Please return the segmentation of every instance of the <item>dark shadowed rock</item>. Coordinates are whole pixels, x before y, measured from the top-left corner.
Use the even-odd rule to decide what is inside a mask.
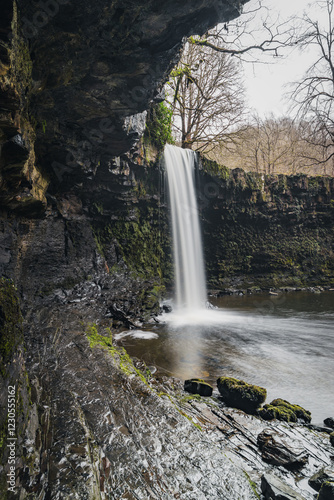
[[[245,382],[231,377],[220,377],[217,382],[218,389],[225,403],[230,406],[240,409],[249,413],[253,413],[265,400],[266,396],[266,389]]]
[[[213,390],[212,386],[204,382],[204,380],[200,379],[190,379],[185,381],[184,386],[184,390],[190,393],[194,394],[198,394],[202,396],[211,396]]]
[[[28,145],[10,153],[18,184],[25,178],[22,156],[30,154],[35,139],[34,151],[54,189],[76,184],[78,175],[91,177],[98,166],[109,161],[111,156],[117,156],[130,150],[144,130],[146,111],[153,101],[162,99],[161,89],[178,57],[184,36],[204,33],[219,22],[228,21],[238,16],[241,2],[213,0],[186,3],[170,1],[158,4],[153,0],[118,0],[114,1],[98,0],[93,3],[87,0],[49,0],[40,5],[33,0],[18,1],[6,0],[2,6],[0,32],[2,43],[0,54],[1,77],[6,76],[0,101],[1,115],[0,123],[9,139],[18,132],[18,122],[24,134],[33,128]],[[12,47],[7,41],[18,35],[10,30],[18,21],[11,18],[13,10],[18,11],[19,30],[25,41],[15,40]],[[14,112],[24,106],[29,106],[32,124],[27,123],[27,113],[22,120],[13,120]],[[33,195],[38,185],[36,177],[28,176],[33,185],[28,189]],[[10,141],[5,141],[4,149],[13,147]],[[12,74],[8,60],[14,62],[14,70]],[[13,207],[14,198],[4,200]],[[34,202],[41,201],[35,195]]]
[[[333,417],[329,417],[324,420],[324,423],[326,426],[334,429],[334,419]]]
[[[300,446],[298,442],[271,429],[265,429],[257,436],[257,442],[262,454],[262,459],[267,462],[273,465],[281,465],[290,469],[296,469],[306,464],[308,460],[308,454],[304,448]]]
[[[330,442],[332,445],[333,447],[334,445],[334,432],[332,432],[329,437],[330,437]]]
[[[261,489],[264,496],[265,500],[305,500],[303,496],[302,496],[289,486],[283,481],[275,475],[269,473],[265,473],[261,479]]]
[[[327,481],[322,484],[317,500],[333,500],[334,498],[334,482],[331,481]]]
[[[319,492],[324,482],[333,481],[334,481],[334,470],[330,468],[322,468],[321,470],[316,473],[308,480],[308,484],[314,489]]]

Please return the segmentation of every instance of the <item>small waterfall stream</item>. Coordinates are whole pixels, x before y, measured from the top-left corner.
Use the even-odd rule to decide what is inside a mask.
[[[182,149],[175,146],[165,145],[164,156],[171,212],[176,293],[176,305],[178,310],[195,310],[204,309],[206,300],[206,288],[202,244],[195,188],[195,173],[196,153],[188,149]]]

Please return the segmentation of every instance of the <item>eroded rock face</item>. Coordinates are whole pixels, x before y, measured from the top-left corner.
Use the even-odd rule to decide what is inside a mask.
[[[49,304],[29,316],[30,327],[26,329],[27,361],[32,389],[31,403],[33,408],[29,430],[31,445],[27,441],[24,450],[25,462],[18,470],[18,487],[21,492],[35,497],[46,494],[49,498],[106,499],[115,499],[136,497],[168,500],[174,496],[185,499],[228,498],[231,491],[238,497],[251,500],[256,498],[240,466],[222,453],[213,436],[203,433],[175,406],[174,397],[177,381],[173,381],[174,390],[170,390],[153,381],[147,384],[134,375],[129,376],[125,361],[117,366],[117,355],[109,353],[98,344],[92,347],[85,333],[91,324],[101,323],[95,329],[102,333],[109,320],[102,321],[101,312],[94,304],[85,303],[63,304],[59,301],[51,309]]]
[[[299,443],[282,434],[281,434],[274,430],[270,429],[265,429],[258,435],[257,440],[258,444],[261,451],[263,460],[274,465],[281,465],[288,468],[295,469],[303,467],[308,462],[308,453],[306,449],[302,447]]]
[[[294,490],[283,481],[273,474],[267,473],[262,476],[261,481],[261,486],[262,492],[266,500],[305,500],[305,498]]]
[[[44,208],[46,187],[53,193],[66,190],[84,178],[90,178],[102,164],[106,164],[113,157],[127,152],[140,137],[145,126],[145,114],[152,100],[162,100],[161,89],[178,57],[183,39],[191,34],[201,34],[219,22],[226,21],[238,16],[242,2],[219,0],[180,2],[173,0],[158,4],[153,0],[146,1],[122,0],[115,1],[43,0],[37,3],[32,0],[6,0],[2,8],[0,34],[2,42],[0,57],[0,141],[4,144],[0,168],[3,173],[3,188],[10,191],[0,199],[15,210],[23,199],[27,204],[41,202],[34,207],[35,213]],[[19,134],[22,144],[13,152],[12,137]],[[10,195],[11,190],[15,191],[16,198]],[[29,158],[29,170],[26,165]]]
[[[269,175],[263,176],[254,172],[244,172],[240,169],[228,170],[203,160],[203,174],[199,193],[199,206],[202,218],[204,253],[208,286],[215,290],[225,289],[254,290],[260,288],[269,290],[273,286],[293,290],[307,286],[321,285],[333,288],[333,274],[332,241],[334,207],[330,204],[334,191],[334,177],[308,177],[304,174],[292,176],[278,175]],[[318,247],[321,238],[321,259],[317,259],[311,249]],[[322,258],[325,260],[328,271],[323,272]]]

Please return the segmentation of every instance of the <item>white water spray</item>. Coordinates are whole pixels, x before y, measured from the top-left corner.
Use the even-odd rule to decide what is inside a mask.
[[[200,309],[204,309],[206,300],[206,291],[204,267],[202,245],[195,189],[195,167],[196,155],[193,151],[172,146],[166,144],[164,154],[171,211],[176,291],[176,303],[179,310],[195,311]]]

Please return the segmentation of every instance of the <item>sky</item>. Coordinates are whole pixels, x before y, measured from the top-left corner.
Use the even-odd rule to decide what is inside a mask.
[[[289,115],[290,104],[286,98],[289,91],[287,84],[291,82],[297,81],[301,78],[316,56],[312,50],[302,52],[295,48],[292,52],[287,53],[287,56],[282,58],[272,58],[273,63],[265,64],[257,64],[253,65],[249,63],[243,64],[247,103],[249,107],[255,110],[262,118],[272,113],[278,116]],[[263,0],[262,3],[269,8],[272,16],[276,10],[282,19],[296,16],[301,17],[304,11],[310,12],[316,8],[316,2],[308,0]],[[254,4],[254,0],[245,6]]]

